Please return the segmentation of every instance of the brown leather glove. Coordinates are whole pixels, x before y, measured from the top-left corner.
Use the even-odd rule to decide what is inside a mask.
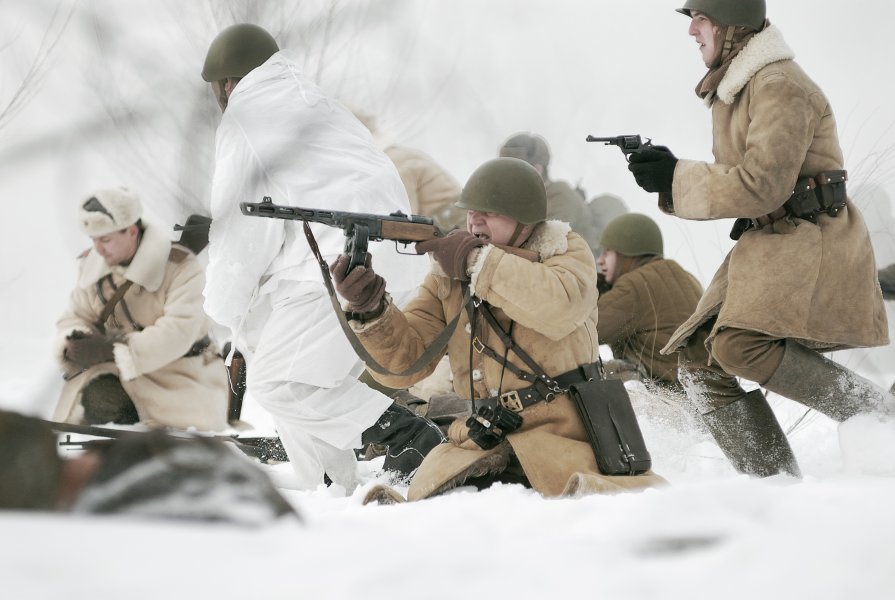
[[[68,336],[63,355],[66,360],[81,368],[88,368],[101,363],[114,361],[113,342],[105,336],[96,334],[85,334],[77,331]]]
[[[386,283],[384,279],[373,271],[371,255],[367,253],[364,266],[359,265],[346,275],[350,259],[349,255],[341,254],[329,268],[337,291],[348,303],[347,311],[362,314],[372,313],[380,308],[385,292]]]
[[[417,254],[432,253],[436,261],[450,278],[464,281],[469,279],[467,273],[469,253],[475,249],[484,246],[485,242],[468,231],[460,230],[453,230],[447,236],[417,243],[415,247]]]

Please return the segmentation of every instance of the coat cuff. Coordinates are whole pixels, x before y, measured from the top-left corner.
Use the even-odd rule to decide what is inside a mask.
[[[493,245],[489,244],[478,249],[469,268],[470,280],[470,290],[472,294],[480,297],[477,292],[477,286],[480,276],[485,268],[485,266],[487,259],[494,247]]]
[[[370,318],[365,318],[361,320],[349,317],[348,321],[351,329],[357,333],[367,333],[375,329],[377,325],[383,323],[388,314],[396,308],[393,303],[390,294],[386,293],[383,299],[384,307],[380,313]],[[357,314],[346,311],[346,316]]]
[[[117,343],[113,345],[114,361],[119,371],[119,376],[122,381],[130,381],[137,378],[139,374],[137,370],[135,362],[128,346],[122,343]]]

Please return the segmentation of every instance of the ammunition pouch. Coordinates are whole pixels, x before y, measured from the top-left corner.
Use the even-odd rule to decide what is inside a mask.
[[[754,228],[758,229],[783,218],[797,218],[816,223],[818,215],[826,214],[834,218],[846,204],[847,198],[846,188],[847,170],[833,170],[820,173],[814,177],[802,178],[798,180],[790,197],[782,207],[766,215],[753,219],[740,218],[736,220],[730,234],[731,239],[738,240],[744,232]]]

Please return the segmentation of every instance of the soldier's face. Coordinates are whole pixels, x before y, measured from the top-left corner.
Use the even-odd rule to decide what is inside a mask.
[[[94,247],[97,253],[103,258],[107,265],[112,266],[123,264],[128,264],[135,254],[138,246],[139,236],[139,230],[134,224],[125,229],[105,235],[92,238]]]
[[[693,36],[698,45],[705,65],[709,68],[715,60],[717,51],[716,44],[716,38],[719,28],[704,14],[697,11],[691,11],[691,21],[688,31],[689,35]]]
[[[467,214],[467,230],[486,242],[501,245],[509,245],[517,226],[518,221],[510,217],[494,213],[469,210]],[[534,226],[527,226],[513,243],[516,247],[524,242],[530,234]]]
[[[618,260],[617,251],[604,249],[597,260],[597,265],[600,271],[608,283],[613,283]]]

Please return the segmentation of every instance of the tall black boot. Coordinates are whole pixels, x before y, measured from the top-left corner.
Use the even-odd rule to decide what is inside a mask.
[[[704,421],[718,445],[737,471],[759,477],[766,477],[784,473],[797,477],[801,477],[800,469],[786,437],[761,390],[753,390],[734,402],[702,415]]]
[[[822,413],[839,422],[861,413],[884,412],[892,409],[893,397],[886,392],[861,376],[799,343],[787,340],[783,360],[771,378],[763,385],[767,389]]]
[[[362,441],[364,445],[377,444],[387,447],[383,469],[397,473],[404,479],[413,474],[430,450],[445,440],[439,427],[424,417],[418,416],[408,408],[392,403],[380,417],[375,424],[362,433]]]

